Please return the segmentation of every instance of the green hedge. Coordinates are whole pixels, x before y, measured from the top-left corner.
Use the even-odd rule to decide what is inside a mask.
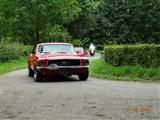
[[[18,43],[2,43],[1,41],[0,46],[0,63],[4,62],[8,62],[6,61],[16,59],[22,56],[27,56],[30,51],[31,51],[32,47],[30,45],[26,45]]]
[[[123,65],[140,65],[146,67],[156,67],[160,66],[160,44],[157,45],[153,44],[142,44],[140,45],[118,45],[106,46],[105,49],[105,61],[112,64],[116,66]]]

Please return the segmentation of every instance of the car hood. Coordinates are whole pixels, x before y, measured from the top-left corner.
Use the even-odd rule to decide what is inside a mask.
[[[50,60],[57,59],[89,59],[86,57],[82,57],[77,54],[41,54],[40,56],[39,54],[39,59],[46,59]]]

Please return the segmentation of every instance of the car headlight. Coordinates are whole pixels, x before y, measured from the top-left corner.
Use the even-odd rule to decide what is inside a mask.
[[[47,67],[48,65],[48,60],[39,60],[37,64],[39,67]]]
[[[83,60],[82,61],[82,65],[87,66],[89,65],[89,60],[85,59]]]
[[[39,60],[37,64],[39,67],[43,66],[43,61],[41,60],[40,61]]]

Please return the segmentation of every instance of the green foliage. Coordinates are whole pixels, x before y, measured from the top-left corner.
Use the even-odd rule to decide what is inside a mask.
[[[67,31],[66,29],[61,26],[57,25],[52,26],[54,27],[48,26],[46,32],[45,30],[46,34],[46,37],[44,39],[49,41],[52,42],[64,42],[65,41],[66,42],[70,40],[71,38],[71,37]]]
[[[91,37],[97,41],[97,43],[103,42],[119,44],[120,43],[131,43],[129,44],[136,43],[160,43],[160,16],[160,10],[159,12],[160,6],[160,1],[158,0],[103,0],[103,2],[100,2],[98,8],[95,13],[97,20],[97,24],[95,28],[91,32]]]
[[[1,0],[0,9],[0,19],[1,25],[0,38],[4,38],[8,37],[12,38],[13,41],[17,41],[23,43],[27,43],[33,44],[40,41],[41,39],[46,37],[45,35],[48,25],[53,26],[56,24],[63,25],[68,23],[76,18],[81,10],[76,0],[15,0],[17,1],[11,0]]]
[[[102,45],[98,45],[97,44],[96,49],[102,51],[104,50],[104,46]]]
[[[143,45],[118,45],[106,46],[105,49],[105,61],[116,66],[125,65],[140,65],[146,67],[151,67],[149,66],[158,67],[160,66],[160,45],[150,44],[145,44]]]
[[[160,67],[156,68],[151,68],[153,67],[147,68],[146,68],[136,65],[138,66],[114,66],[110,64],[109,64],[103,60],[99,59],[100,60],[91,61],[90,64],[90,74],[93,76],[107,79],[118,80],[136,81],[145,82],[156,81],[160,81]]]
[[[4,43],[4,42],[2,43],[1,41],[0,46],[0,63],[9,61],[10,60],[17,59],[22,56],[26,56],[30,53],[28,52],[31,52],[32,47],[28,45],[24,45],[19,43]]]
[[[78,47],[82,47],[87,48],[89,45],[89,39],[87,38],[85,39],[74,39],[71,41],[70,41],[74,46]]]
[[[26,44],[34,44],[38,42],[44,41],[65,41],[72,38],[75,39],[80,39],[89,38],[91,42],[101,44],[105,43],[112,44],[112,43],[117,44],[125,43],[129,44],[138,43],[151,43],[160,44],[160,1],[158,0],[1,0],[0,9],[0,40],[3,41],[9,38],[13,42],[18,42]]]
[[[68,30],[73,37],[74,38],[78,38],[82,39],[86,37],[89,37],[89,33],[88,35],[90,29],[93,29],[94,25],[95,27],[96,21],[95,17],[93,13],[93,12],[96,8],[97,1],[96,3],[95,0],[77,0],[80,8],[81,8],[81,12],[80,12],[78,17],[74,20],[70,22],[67,26]]]

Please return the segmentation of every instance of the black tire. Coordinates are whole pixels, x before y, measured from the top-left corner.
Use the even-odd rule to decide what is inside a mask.
[[[43,76],[41,72],[36,69],[34,71],[34,75],[33,76],[35,81],[38,82],[42,82]]]
[[[95,54],[94,52],[93,54],[91,53],[89,54],[92,56],[96,55]]]
[[[30,68],[28,68],[28,75],[29,77],[33,77],[34,74],[32,69]]]
[[[85,81],[87,80],[89,75],[89,71],[87,67],[86,71],[78,75],[79,79]]]

